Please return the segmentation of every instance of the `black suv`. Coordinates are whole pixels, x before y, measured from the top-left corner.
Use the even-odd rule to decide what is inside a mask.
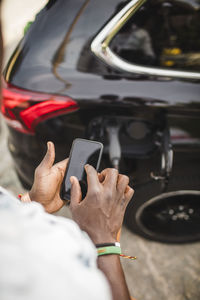
[[[101,168],[113,166],[130,176],[131,183],[135,189],[135,195],[127,210],[125,221],[128,227],[135,232],[147,238],[165,242],[188,242],[200,239],[200,0],[134,0],[130,1],[108,0],[50,0],[38,14],[14,52],[4,72],[4,83],[2,112],[9,127],[9,148],[14,160],[17,173],[24,186],[29,188],[32,184],[34,171],[46,150],[46,142],[51,139],[56,145],[56,160],[62,160],[68,155],[73,139],[79,137],[101,141],[105,145]]]

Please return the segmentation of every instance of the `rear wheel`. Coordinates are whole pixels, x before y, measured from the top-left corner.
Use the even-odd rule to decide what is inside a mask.
[[[171,243],[186,243],[200,240],[200,175],[197,166],[191,165],[191,164],[187,167],[182,168],[182,174],[181,176],[179,167],[179,174],[175,171],[170,179],[166,192],[162,193],[160,182],[152,181],[139,187],[135,186],[135,194],[128,206],[125,217],[125,223],[130,230],[137,234],[149,239],[162,242]],[[191,174],[193,168],[193,175],[183,175],[186,174]],[[194,170],[196,170],[196,174],[194,174]]]

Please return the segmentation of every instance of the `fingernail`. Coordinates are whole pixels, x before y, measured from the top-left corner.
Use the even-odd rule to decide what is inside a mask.
[[[90,165],[88,164],[86,164],[85,167],[86,168],[90,167]]]
[[[77,179],[78,181],[77,177],[73,176],[71,176],[70,179],[71,184],[75,182],[73,181]]]

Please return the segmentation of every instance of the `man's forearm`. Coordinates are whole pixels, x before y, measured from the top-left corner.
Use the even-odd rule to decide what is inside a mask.
[[[123,270],[121,265],[120,258],[118,255],[104,255],[98,257],[98,261],[97,261],[99,269],[104,273],[108,280],[110,284],[113,296],[113,300],[129,300],[131,299],[126,282]]]

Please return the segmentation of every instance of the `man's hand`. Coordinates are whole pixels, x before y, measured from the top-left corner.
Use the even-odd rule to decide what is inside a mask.
[[[73,218],[79,225],[81,229],[87,232],[95,244],[109,242],[115,242],[117,239],[117,234],[121,228],[126,208],[134,193],[133,189],[129,187],[129,179],[127,176],[118,174],[118,171],[114,169],[105,169],[99,176],[93,167],[86,164],[85,169],[87,174],[88,190],[86,197],[82,199],[81,189],[78,181],[76,177],[71,177],[71,201],[70,206]]]
[[[29,193],[30,200],[38,202],[42,204],[46,211],[50,213],[58,211],[64,204],[64,201],[61,199],[59,194],[61,185],[64,175],[68,160],[66,159],[54,165],[53,165],[55,158],[55,150],[53,142],[48,142],[47,145],[48,148],[45,156],[40,164],[35,171],[34,182],[30,192]]]

